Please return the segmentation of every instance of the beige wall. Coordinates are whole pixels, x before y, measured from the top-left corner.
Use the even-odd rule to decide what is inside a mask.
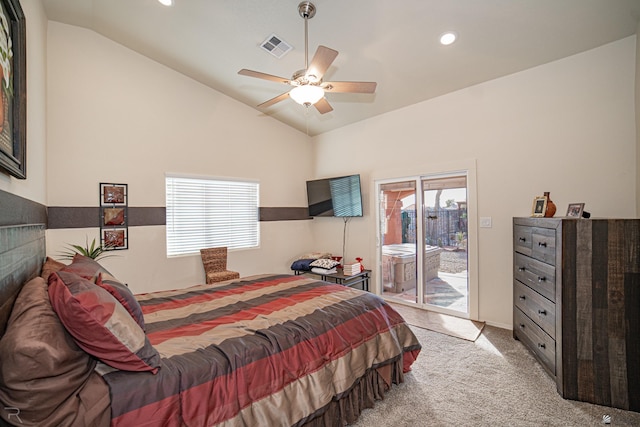
[[[47,35],[47,19],[40,1],[23,1],[21,3],[26,21],[27,59],[27,180],[20,180],[0,172],[0,189],[46,205],[46,109],[46,57]]]
[[[493,217],[493,228],[478,228],[479,268],[479,319],[510,328],[512,312],[512,216],[529,216],[533,197],[549,190],[558,208],[558,215],[564,215],[569,202],[586,202],[586,210],[598,217],[636,217],[637,148],[634,106],[635,36],[590,51],[466,89],[361,122],[314,138],[317,176],[361,173],[364,183],[366,216],[349,224],[348,253],[370,261],[375,259],[376,236],[374,201],[371,192],[374,178],[402,176],[402,167],[410,174],[439,172],[471,160],[476,160],[478,216]],[[342,244],[342,222],[331,217],[315,221],[314,236],[319,248],[340,253]],[[339,151],[341,156],[330,156]]]
[[[492,229],[479,229],[479,318],[508,328],[511,321],[511,217],[529,215],[532,197],[548,190],[562,215],[567,203],[583,201],[595,216],[634,217],[640,212],[639,140],[636,135],[634,102],[640,100],[640,89],[634,87],[637,71],[635,36],[591,51],[386,114],[315,138],[310,145],[306,136],[92,32],[53,22],[48,25],[39,2],[22,2],[28,21],[28,180],[20,181],[0,175],[0,189],[52,206],[96,206],[99,181],[129,183],[132,206],[164,206],[164,172],[256,178],[261,182],[261,206],[305,206],[305,179],[347,173],[362,173],[366,217],[350,221],[347,239],[347,254],[364,257],[367,267],[374,267],[376,238],[371,191],[374,177],[401,176],[403,169],[428,173],[454,167],[459,162],[475,162],[477,170],[478,215],[493,217]],[[268,271],[285,272],[293,256],[313,248],[341,253],[343,222],[330,218],[262,224],[262,246],[260,250],[231,252],[229,265],[246,275]],[[204,279],[198,257],[165,259],[164,226],[130,228],[131,249],[104,264],[139,292],[192,284]],[[48,230],[48,253],[55,256],[66,243],[77,243],[98,236],[98,229]],[[390,155],[397,167],[386,166]],[[357,155],[358,162],[342,160]]]
[[[48,158],[47,186],[49,206],[98,206],[99,182],[128,183],[130,206],[165,206],[165,172],[208,176],[250,178],[260,181],[260,205],[264,207],[306,206],[305,180],[311,177],[312,156],[309,138],[301,133],[91,31],[50,21],[48,35]],[[116,276],[129,283],[135,293],[202,283],[204,275],[199,255],[166,259],[165,226],[129,227],[129,250],[118,252],[122,256],[105,260],[104,264]],[[228,266],[244,275],[269,272],[287,272],[292,258],[299,253],[311,249],[310,221],[262,222],[261,249],[230,252]],[[54,256],[68,243],[81,243],[99,236],[97,229],[49,230],[47,234],[47,252]]]

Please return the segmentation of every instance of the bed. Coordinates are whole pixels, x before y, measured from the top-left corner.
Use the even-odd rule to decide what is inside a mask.
[[[21,241],[16,249],[14,243],[0,246],[0,261],[12,260],[10,269],[1,270],[0,294],[5,302],[0,309],[0,404],[1,423],[13,425],[184,426],[340,426],[353,422],[364,408],[372,407],[393,385],[402,381],[422,347],[399,314],[374,294],[303,276],[274,274],[258,275],[220,283],[132,296],[124,284],[93,260],[79,256],[68,266],[45,257],[43,228],[23,226],[0,231],[0,243]],[[24,233],[34,235],[36,243],[23,244]]]

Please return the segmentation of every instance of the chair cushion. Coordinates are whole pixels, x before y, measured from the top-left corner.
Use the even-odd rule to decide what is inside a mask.
[[[225,270],[227,271],[215,272],[210,272],[206,273],[207,284],[219,282],[227,280],[238,279],[240,276],[238,272],[231,271]]]

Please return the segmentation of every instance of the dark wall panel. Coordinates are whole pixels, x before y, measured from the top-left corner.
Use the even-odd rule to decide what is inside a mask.
[[[0,190],[0,226],[23,224],[47,224],[47,210],[46,206],[10,193]]]

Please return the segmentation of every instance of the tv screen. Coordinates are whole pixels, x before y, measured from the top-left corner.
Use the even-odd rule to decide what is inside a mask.
[[[357,217],[363,216],[361,196],[360,177],[359,175],[346,176],[307,181],[307,190],[309,213],[310,216]]]

